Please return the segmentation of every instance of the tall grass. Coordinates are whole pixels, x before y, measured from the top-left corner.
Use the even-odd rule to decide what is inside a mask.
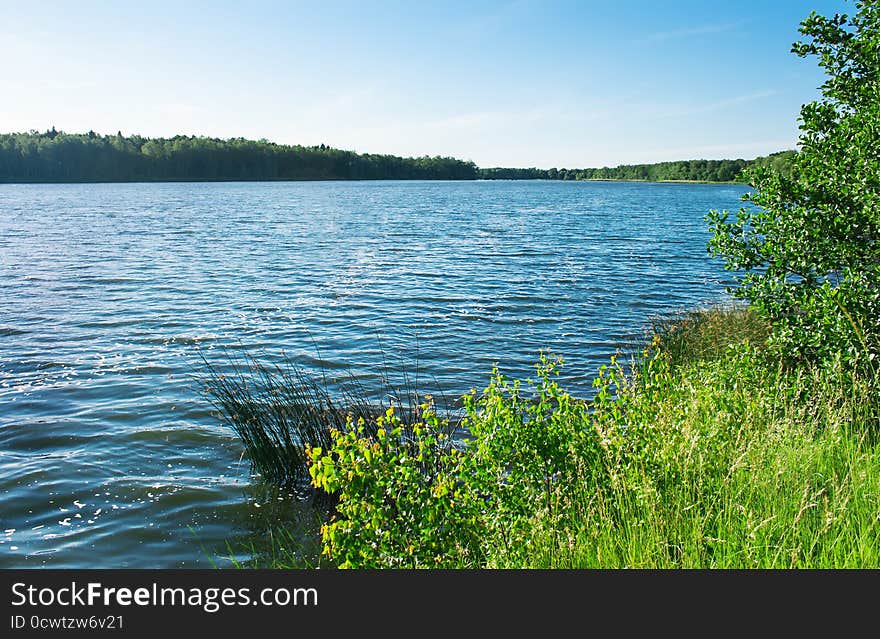
[[[757,346],[764,346],[770,334],[770,326],[752,307],[737,305],[720,305],[680,311],[649,318],[650,329],[647,343],[635,345],[637,351],[647,347],[661,350],[674,366],[681,365],[696,361],[715,360],[723,357],[731,346],[746,343]]]
[[[555,508],[534,515],[532,536],[512,552],[495,553],[489,564],[499,567],[768,568],[880,568],[880,389],[876,378],[861,376],[839,367],[788,370],[763,348],[754,348],[754,318],[735,310],[686,317],[680,326],[661,326],[651,372],[631,381],[618,400],[627,406],[620,419],[620,438],[608,446],[602,459],[582,459],[579,469],[556,496]],[[719,342],[727,341],[723,358],[705,337],[715,333]]]
[[[332,430],[345,431],[350,425],[362,421],[369,434],[375,436],[376,420],[389,406],[395,406],[404,424],[418,422],[424,395],[417,385],[419,380],[403,371],[401,383],[394,383],[384,373],[367,382],[350,373],[331,380],[324,370],[316,372],[307,371],[288,358],[281,364],[271,364],[244,353],[240,356],[228,355],[222,368],[202,358],[205,374],[201,382],[202,391],[214,408],[218,417],[235,432],[242,442],[254,472],[271,484],[293,490],[306,497],[313,493],[309,480],[307,449],[311,447],[330,447]],[[448,404],[442,394],[437,394],[447,411]]]

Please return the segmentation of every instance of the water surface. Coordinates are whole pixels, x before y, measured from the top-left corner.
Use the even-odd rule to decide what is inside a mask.
[[[527,182],[364,182],[36,185],[0,185],[0,567],[169,567],[228,566],[229,549],[245,558],[240,542],[257,538],[275,516],[294,507],[284,495],[267,494],[251,477],[238,440],[213,418],[196,382],[203,356],[222,365],[230,351],[248,350],[270,360],[288,356],[304,367],[364,375],[404,365],[433,389],[455,396],[484,385],[494,364],[510,375],[529,376],[541,349],[565,358],[564,382],[573,393],[588,395],[593,372],[617,349],[645,329],[647,315],[720,299],[727,279],[718,261],[707,258],[704,214],[711,208],[736,208],[744,186],[531,181]]]

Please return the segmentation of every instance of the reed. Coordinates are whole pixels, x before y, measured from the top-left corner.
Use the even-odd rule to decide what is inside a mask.
[[[367,381],[350,372],[331,379],[326,370],[308,371],[289,358],[278,364],[269,363],[269,358],[257,358],[250,354],[235,355],[227,353],[222,367],[212,363],[202,354],[204,373],[200,381],[201,389],[223,423],[229,426],[241,440],[253,470],[261,479],[271,484],[289,489],[302,496],[314,496],[314,491],[309,481],[309,459],[306,452],[309,447],[329,448],[333,431],[345,431],[353,424],[362,423],[368,436],[375,436],[377,418],[393,405],[405,426],[419,421],[425,397],[440,398],[444,410],[451,412],[450,404],[442,393],[426,394],[417,388],[418,379],[404,370],[399,376],[400,382],[392,382],[387,363],[381,374]]]
[[[735,345],[746,343],[756,346],[765,346],[770,333],[770,325],[751,307],[739,305],[719,305],[685,310],[649,317],[650,328],[647,340],[637,350],[648,348],[660,349],[674,366],[684,365],[690,362],[716,360],[724,356],[729,348]]]

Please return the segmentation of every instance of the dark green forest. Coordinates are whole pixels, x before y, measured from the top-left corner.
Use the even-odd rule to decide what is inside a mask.
[[[403,158],[390,155],[363,154],[335,149],[323,145],[310,147],[281,145],[262,140],[258,141],[236,138],[226,140],[203,137],[148,138],[137,135],[66,134],[52,129],[44,133],[0,134],[0,182],[79,182],[289,180],[374,179],[475,179],[478,170],[473,163],[442,157]]]
[[[739,180],[743,169],[752,163],[769,164],[785,169],[795,151],[788,151],[753,160],[696,160],[585,169],[479,168],[472,162],[448,157],[428,157],[406,158],[390,155],[364,154],[322,146],[281,145],[264,140],[255,141],[241,138],[224,139],[190,136],[177,136],[170,138],[150,138],[134,135],[69,134],[53,129],[44,132],[0,134],[0,182],[92,182],[305,180],[394,179],[470,180],[477,179],[625,180],[730,182]]]
[[[562,180],[633,180],[656,181],[736,182],[741,179],[743,169],[752,165],[769,166],[784,173],[788,172],[791,161],[796,152],[792,150],[780,152],[750,160],[737,159],[709,160],[684,160],[651,164],[623,165],[612,167],[573,169],[559,168],[544,169],[528,168],[487,168],[478,170],[482,179],[539,179]]]

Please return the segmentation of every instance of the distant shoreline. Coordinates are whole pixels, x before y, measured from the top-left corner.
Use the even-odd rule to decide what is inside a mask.
[[[385,154],[371,154],[333,148],[324,144],[316,146],[287,145],[237,138],[223,139],[180,135],[169,138],[149,138],[137,135],[102,135],[94,132],[70,134],[52,129],[44,132],[0,133],[0,183],[147,183],[170,182],[238,182],[386,180],[525,180],[538,179],[552,181],[627,181],[673,183],[745,183],[744,172],[754,167],[769,167],[785,173],[796,151],[785,151],[754,159],[684,160],[594,168],[548,168],[479,167],[473,161],[441,156],[403,157]]]
[[[553,180],[546,178],[524,178],[520,179],[504,178],[445,179],[437,178],[310,178],[271,178],[269,179],[249,180],[235,179],[167,180],[61,180],[0,181],[0,186],[23,186],[43,184],[159,184],[251,184],[289,182],[566,182],[570,183],[583,182],[628,182],[644,184],[701,184],[732,185],[737,184],[748,186],[747,182],[734,181],[720,182],[705,180],[639,180],[619,178],[613,178],[578,180]]]
[[[563,180],[544,178],[435,178],[286,178],[236,179],[205,178],[201,179],[103,180],[21,180],[12,181],[0,180],[0,185],[47,185],[120,184],[153,184],[253,183],[310,182],[527,182],[531,181],[568,183],[587,182],[667,184],[747,185],[747,182],[737,181],[673,180],[658,180],[623,178],[596,178]]]

